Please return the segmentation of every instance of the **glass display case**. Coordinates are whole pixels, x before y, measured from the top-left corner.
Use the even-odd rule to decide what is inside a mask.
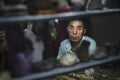
[[[71,11],[69,11],[61,12],[57,13],[50,8],[50,13],[48,12],[49,14],[38,14],[33,15],[29,14],[13,16],[0,16],[0,29],[1,31],[5,31],[5,37],[7,44],[4,44],[8,47],[6,48],[5,46],[6,52],[1,51],[0,56],[1,61],[0,63],[1,73],[4,69],[9,71],[9,73],[13,75],[11,80],[37,80],[35,79],[41,80],[45,78],[53,76],[57,76],[68,73],[76,72],[87,69],[92,67],[101,66],[105,64],[111,63],[115,63],[120,61],[120,43],[119,32],[117,32],[120,28],[117,28],[120,26],[116,26],[120,19],[118,17],[120,17],[120,8],[113,8],[105,9],[107,8],[101,9],[86,10],[72,9],[78,7],[73,7],[73,5]],[[90,61],[77,63],[77,64],[70,66],[67,67],[59,65],[59,64],[56,58],[60,44],[61,41],[68,37],[68,36],[65,29],[68,22],[69,21],[73,19],[84,19],[87,21],[87,25],[88,31],[86,35],[90,36],[96,40],[98,44],[98,47],[103,47],[107,50],[107,57],[103,58],[104,59],[97,60],[91,59]],[[116,25],[111,28],[112,27],[102,28],[109,25],[106,24],[110,24],[109,21],[106,21],[107,22],[101,29],[99,24],[102,24],[102,22],[98,22],[101,20],[105,21],[105,20],[112,19],[113,19],[113,26],[115,23]],[[118,27],[115,29],[115,34],[113,30],[113,34],[112,36],[108,33],[111,33],[113,27]],[[110,31],[106,32],[105,31],[107,28],[111,30]],[[111,40],[107,40],[111,38],[110,37],[114,38]],[[108,15],[110,18],[106,19]],[[114,36],[118,33],[117,37]],[[39,6],[37,6],[32,7],[35,8]],[[34,5],[31,5],[27,4],[27,5],[32,6]],[[96,18],[98,17],[98,21],[96,21],[97,19]],[[55,79],[49,79],[52,80],[57,80]],[[100,31],[100,33],[98,29],[102,30]],[[104,37],[98,37],[98,36],[102,36]],[[21,5],[23,6],[25,7],[25,5]],[[0,39],[1,37],[1,33],[0,35]],[[107,35],[103,36],[104,35],[105,34],[104,33]],[[114,21],[116,19],[118,20]],[[119,22],[118,25],[120,25]],[[55,1],[57,0],[52,0]],[[36,4],[38,3],[33,3]]]

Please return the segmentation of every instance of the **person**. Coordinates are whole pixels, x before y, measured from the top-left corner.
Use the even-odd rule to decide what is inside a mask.
[[[88,41],[90,44],[88,48],[89,57],[90,56],[95,52],[93,51],[97,48],[96,41],[90,37],[86,36],[85,34],[87,30],[86,29],[83,21],[81,20],[73,20],[71,21],[70,21],[66,29],[67,29],[67,31],[69,38],[64,40],[60,43],[60,45],[57,57],[58,60],[62,58],[60,57],[62,57],[67,54],[76,54],[77,49],[80,47],[83,41]],[[80,59],[79,60],[80,62]]]
[[[38,41],[37,42],[37,37],[35,33],[34,33],[32,29],[33,25],[32,23],[28,23],[27,29],[26,27],[24,30],[24,34],[26,38],[27,38],[32,42],[34,50],[33,51],[32,63],[34,63],[39,62],[43,60],[43,56],[44,46],[44,42],[42,40]],[[37,27],[35,26],[34,26],[35,28]]]

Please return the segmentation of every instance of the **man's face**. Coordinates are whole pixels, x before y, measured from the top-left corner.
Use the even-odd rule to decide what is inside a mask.
[[[83,35],[86,31],[86,29],[84,29],[84,26],[82,21],[74,20],[76,21],[71,21],[68,26],[67,29],[69,37],[72,42],[79,42],[81,39]]]

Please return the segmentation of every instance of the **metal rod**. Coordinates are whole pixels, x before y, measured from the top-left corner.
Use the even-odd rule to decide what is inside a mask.
[[[22,22],[37,21],[42,21],[54,19],[63,19],[75,17],[80,17],[94,15],[108,14],[111,13],[119,13],[120,11],[120,9],[107,9],[105,10],[94,10],[80,11],[73,12],[61,13],[46,15],[32,15],[18,16],[4,17],[0,17],[0,23],[9,23]]]

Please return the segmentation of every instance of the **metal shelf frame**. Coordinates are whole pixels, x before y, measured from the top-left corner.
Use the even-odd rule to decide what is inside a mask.
[[[71,11],[72,12],[60,13],[55,14],[43,15],[32,15],[18,16],[4,17],[0,17],[0,23],[9,23],[24,22],[39,21],[42,21],[54,19],[65,19],[75,17],[79,17],[77,16],[81,17],[95,15],[107,14],[114,13],[120,13],[120,9],[106,9],[104,10],[94,10],[80,11],[73,12]]]

